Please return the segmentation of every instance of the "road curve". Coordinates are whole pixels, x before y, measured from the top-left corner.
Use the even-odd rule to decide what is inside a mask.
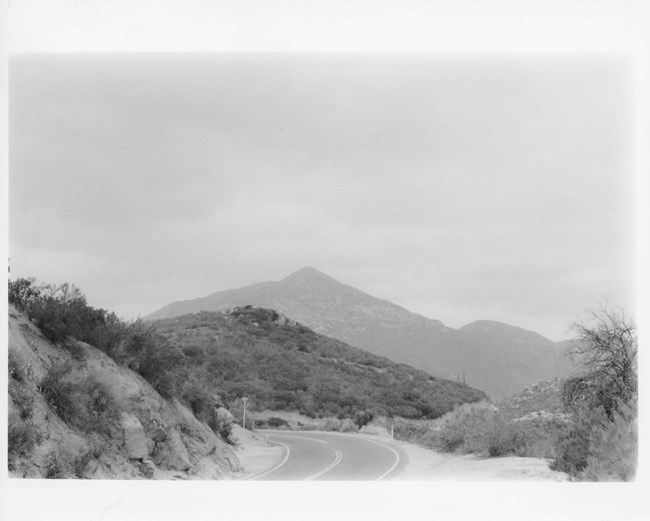
[[[276,431],[266,430],[261,432],[267,436],[270,441],[282,446],[285,450],[282,459],[269,469],[250,478],[254,480],[281,480],[285,481],[308,480],[332,480],[341,481],[358,480],[367,481],[391,479],[402,471],[408,460],[402,451],[385,443],[357,435],[327,432],[307,431]]]

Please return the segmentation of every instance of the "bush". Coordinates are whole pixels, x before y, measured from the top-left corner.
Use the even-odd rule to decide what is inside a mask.
[[[517,454],[526,444],[524,433],[519,423],[507,420],[501,414],[494,414],[489,422],[486,434],[486,443],[489,456],[494,457]]]
[[[63,421],[67,423],[75,416],[78,406],[75,400],[75,386],[64,380],[65,376],[71,371],[71,365],[53,366],[41,381],[39,387],[41,392],[52,409]]]
[[[86,433],[95,432],[110,436],[118,417],[119,411],[114,401],[103,385],[90,377],[78,383],[71,383],[65,379],[71,370],[70,366],[66,365],[50,369],[40,385],[41,391],[54,412],[69,426]]]
[[[638,440],[636,414],[635,408],[631,406],[620,406],[614,414],[612,420],[608,422],[601,428],[592,428],[589,442],[589,454],[586,460],[586,465],[580,479],[587,481],[628,481],[634,478],[636,469]]]
[[[40,297],[40,291],[36,285],[36,282],[34,278],[26,279],[22,278],[15,281],[8,281],[8,301],[19,309],[24,311],[28,309],[34,300]]]
[[[8,370],[9,376],[13,379],[18,382],[22,382],[25,378],[25,374],[22,362],[19,359],[15,351],[11,350],[8,354]]]
[[[584,409],[579,411],[571,425],[556,438],[556,456],[551,466],[552,469],[565,472],[575,479],[585,481],[626,481],[634,477],[637,457],[637,433],[636,410],[633,406],[619,404],[610,421],[604,408],[593,410]]]
[[[9,415],[8,420],[8,450],[9,460],[11,461],[17,456],[26,454],[31,450],[35,442],[35,429],[31,424],[21,418],[16,412],[12,411]]]
[[[145,323],[140,319],[129,326],[127,339],[125,344],[123,357],[127,366],[138,373],[144,378],[165,398],[169,398],[175,395],[180,395],[180,388],[183,376],[179,373],[182,368],[183,356],[165,339],[154,331],[151,325]]]
[[[636,326],[622,314],[611,313],[604,306],[601,311],[592,313],[593,325],[587,326],[581,323],[573,326],[578,338],[573,343],[571,354],[583,367],[582,372],[566,380],[563,390],[563,399],[566,405],[571,408],[588,407],[594,409],[603,407],[610,421],[619,404],[628,404],[637,398],[637,349]]]
[[[289,425],[288,422],[282,418],[278,417],[271,417],[264,423],[270,428],[276,428],[287,427],[288,429]]]
[[[48,455],[46,464],[46,468],[45,479],[60,479],[65,477],[63,464],[59,455],[57,452],[53,452]]]
[[[360,411],[355,414],[354,420],[356,424],[359,429],[371,422],[375,416],[371,413],[366,411]]]

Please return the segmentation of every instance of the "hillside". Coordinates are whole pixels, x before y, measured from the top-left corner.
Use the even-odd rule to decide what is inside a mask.
[[[199,386],[215,386],[213,390],[231,404],[244,395],[249,399],[249,410],[273,410],[296,411],[309,416],[336,416],[340,418],[359,418],[360,414],[399,416],[410,418],[435,418],[452,409],[457,404],[485,399],[483,393],[460,383],[433,377],[426,373],[372,354],[319,334],[269,309],[246,307],[226,312],[204,312],[156,321],[151,326],[172,345],[183,350],[188,370]]]
[[[111,358],[94,347],[71,338],[59,344],[51,343],[26,315],[10,305],[8,342],[9,356],[9,379],[8,460],[10,476],[34,478],[139,479],[221,479],[231,477],[241,468],[231,447],[175,399],[165,399],[143,378],[131,370],[119,365]]]
[[[505,398],[497,403],[499,411],[509,418],[521,418],[532,419],[541,417],[562,416],[567,412],[562,402],[562,381],[558,378],[547,381],[539,382],[514,395]]]
[[[378,299],[348,285],[343,284],[312,268],[304,268],[279,281],[259,283],[239,289],[216,292],[202,298],[172,303],[147,316],[147,320],[172,317],[200,311],[220,311],[240,306],[251,305],[274,309],[320,333],[398,362],[404,363],[440,377],[454,379],[464,372],[466,382],[473,387],[481,389],[494,398],[510,395],[538,381],[565,375],[569,369],[569,362],[560,355],[565,345],[554,343],[538,334],[495,322],[479,321],[459,329],[447,328],[442,322],[424,317],[385,300]]]

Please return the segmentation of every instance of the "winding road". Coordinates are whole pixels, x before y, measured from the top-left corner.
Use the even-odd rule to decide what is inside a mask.
[[[307,431],[268,431],[263,431],[270,441],[284,448],[284,455],[274,466],[248,479],[255,480],[281,480],[286,481],[309,480],[335,480],[339,481],[360,480],[367,481],[391,479],[399,474],[407,464],[407,457],[400,449],[392,447],[387,444],[353,434]]]

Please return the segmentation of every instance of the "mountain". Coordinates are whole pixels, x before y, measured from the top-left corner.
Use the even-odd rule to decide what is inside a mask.
[[[358,418],[362,413],[420,419],[436,418],[452,410],[455,405],[487,399],[484,393],[461,383],[431,376],[424,372],[376,355],[315,332],[273,310],[246,306],[226,312],[202,312],[169,319],[163,319],[150,323],[156,333],[167,341],[171,350],[176,349],[183,354],[183,364],[189,381],[194,381],[197,388],[207,390],[200,395],[218,394],[226,403],[233,404],[243,395],[250,399],[250,410],[296,411],[310,417]]]
[[[453,379],[464,377],[467,384],[484,391],[494,398],[510,395],[536,382],[564,375],[569,369],[569,363],[561,355],[563,344],[557,344],[535,333],[496,322],[478,321],[458,329],[449,328],[440,322],[409,311],[393,303],[373,297],[353,287],[339,282],[313,268],[304,268],[279,281],[258,283],[239,289],[220,291],[201,298],[171,303],[144,318],[152,320],[179,316],[200,311],[215,311],[250,305],[274,309],[318,332],[392,360],[410,365],[436,376]]]

